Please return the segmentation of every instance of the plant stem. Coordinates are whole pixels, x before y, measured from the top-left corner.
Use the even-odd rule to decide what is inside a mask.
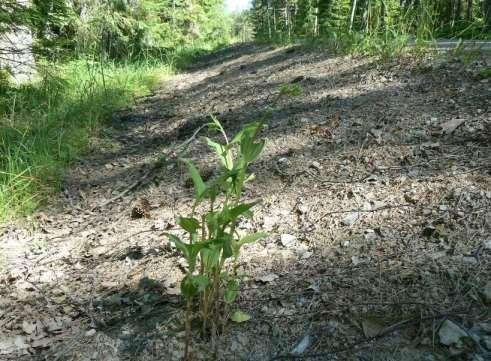
[[[191,360],[190,353],[191,333],[191,320],[192,302],[192,298],[189,298],[187,301],[185,327],[185,334],[186,332],[185,339],[185,352],[184,359],[185,361],[189,361]]]

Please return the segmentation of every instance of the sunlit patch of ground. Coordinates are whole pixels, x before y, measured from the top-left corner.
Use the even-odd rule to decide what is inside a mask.
[[[179,280],[183,277],[181,256],[162,236],[164,230],[175,229],[175,216],[189,211],[193,195],[184,169],[171,162],[158,171],[149,172],[154,161],[173,150],[209,119],[209,112],[217,116],[231,134],[247,122],[259,119],[276,95],[280,84],[293,82],[303,87],[302,96],[280,100],[264,134],[267,144],[263,157],[253,167],[258,179],[245,190],[249,199],[263,198],[253,221],[241,224],[242,231],[264,230],[272,234],[267,240],[245,247],[240,269],[247,275],[237,307],[252,314],[252,320],[239,326],[230,324],[217,341],[219,360],[268,360],[291,351],[306,339],[305,354],[317,354],[317,359],[356,360],[406,359],[443,360],[453,353],[459,360],[487,354],[484,343],[448,347],[440,343],[438,330],[446,318],[483,340],[490,327],[489,306],[485,306],[483,294],[490,272],[491,221],[489,84],[477,75],[487,60],[468,65],[455,61],[438,62],[408,57],[383,65],[372,59],[355,59],[299,49],[276,49],[247,45],[218,52],[171,81],[165,88],[115,116],[109,140],[112,144],[76,165],[66,177],[63,195],[39,216],[38,231],[6,230],[2,245],[16,243],[20,249],[9,252],[2,282],[1,341],[17,339],[26,360],[40,354],[51,360],[178,360],[183,350],[182,302],[178,295]],[[212,177],[214,173],[213,157],[199,141],[192,143],[188,155]],[[131,220],[131,209],[144,197],[151,202],[151,219]],[[208,359],[213,350],[196,335],[195,359]],[[451,120],[459,120],[459,128],[445,132]],[[20,358],[15,352],[2,355],[7,360]],[[98,209],[123,191],[123,196]]]

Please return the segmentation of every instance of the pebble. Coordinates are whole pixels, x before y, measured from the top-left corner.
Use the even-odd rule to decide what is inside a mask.
[[[481,293],[483,300],[485,304],[491,304],[491,281],[488,281],[484,287],[481,291]]]
[[[439,329],[438,333],[441,343],[447,346],[455,345],[457,348],[462,347],[461,339],[468,336],[466,332],[461,328],[453,322],[449,320],[446,320]]]
[[[91,337],[95,335],[96,334],[96,330],[95,329],[91,329],[85,332],[85,334],[86,337]]]
[[[347,215],[342,221],[343,224],[347,226],[351,226],[352,225],[357,221],[359,217],[359,213],[358,212],[354,212]]]
[[[280,237],[280,241],[283,246],[285,247],[289,247],[293,246],[296,242],[297,238],[293,235],[289,234],[282,234]]]
[[[318,171],[320,171],[322,168],[321,164],[317,161],[313,161],[310,165],[310,167]]]
[[[481,338],[481,342],[486,349],[490,351],[491,351],[491,336],[484,336]]]

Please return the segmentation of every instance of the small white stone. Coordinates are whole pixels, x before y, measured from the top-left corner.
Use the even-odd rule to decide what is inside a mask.
[[[457,347],[462,347],[461,339],[468,336],[466,332],[461,328],[453,322],[449,320],[446,320],[439,329],[438,333],[441,343],[447,346],[455,345]]]
[[[313,254],[313,252],[309,251],[308,251],[304,253],[303,254],[301,257],[302,261],[303,260],[310,258]]]
[[[322,167],[321,164],[317,161],[313,161],[310,165],[310,167],[315,169],[319,171],[323,168]]]
[[[279,276],[275,274],[271,273],[267,274],[264,274],[257,277],[256,279],[264,283],[268,283],[272,282],[278,278]]]
[[[351,226],[352,225],[357,221],[359,217],[359,213],[358,212],[354,212],[347,215],[342,221],[343,224],[347,226]]]
[[[296,237],[294,235],[288,234],[282,234],[280,237],[280,241],[283,246],[286,247],[290,247],[294,245],[296,241]]]
[[[462,262],[466,263],[467,264],[477,264],[478,262],[476,258],[471,256],[465,256],[463,257],[462,258]]]
[[[95,329],[91,329],[85,332],[85,334],[86,337],[91,337],[95,335],[96,334],[96,330]]]
[[[354,266],[356,266],[361,263],[361,259],[360,261],[359,257],[355,256],[352,256],[351,259]]]

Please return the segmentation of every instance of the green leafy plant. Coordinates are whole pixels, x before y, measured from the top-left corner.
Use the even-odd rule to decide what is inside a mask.
[[[194,205],[190,215],[178,217],[177,222],[187,235],[185,240],[173,234],[165,234],[187,260],[188,266],[187,272],[181,283],[181,292],[187,301],[186,316],[186,336],[185,359],[189,359],[189,349],[191,338],[191,320],[194,300],[198,301],[198,312],[201,323],[203,335],[216,335],[218,328],[223,325],[230,316],[229,306],[236,300],[240,279],[237,273],[237,262],[243,245],[255,242],[267,236],[265,233],[254,233],[243,236],[237,232],[237,224],[243,218],[252,218],[252,209],[259,201],[247,203],[241,198],[245,184],[253,180],[255,175],[247,173],[249,165],[259,157],[265,145],[264,140],[258,140],[258,135],[263,128],[263,123],[259,122],[246,125],[233,139],[229,140],[225,131],[219,121],[213,118],[213,122],[209,124],[209,129],[218,131],[224,139],[223,143],[207,138],[206,142],[216,155],[220,164],[221,172],[217,177],[207,182],[203,180],[196,166],[189,160],[183,159],[194,185]],[[236,311],[231,318],[235,322],[245,322],[251,317],[242,311]]]

